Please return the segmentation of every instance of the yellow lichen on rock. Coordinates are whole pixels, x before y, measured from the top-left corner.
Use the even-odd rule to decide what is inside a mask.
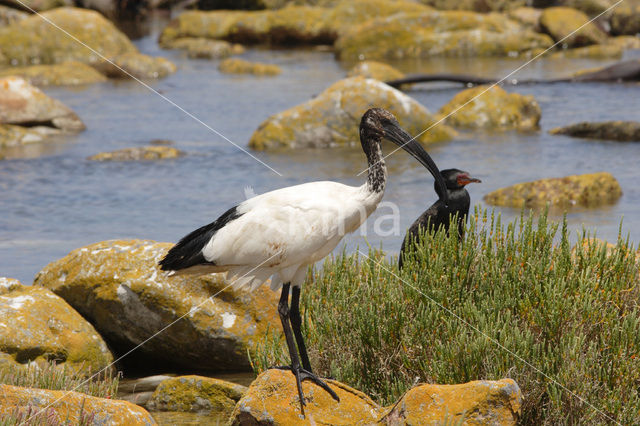
[[[117,29],[113,24],[97,12],[81,9],[64,7],[42,13],[42,17],[34,15],[0,29],[0,58],[3,58],[4,65],[31,65],[60,63],[71,60],[92,64],[96,64],[104,61],[99,56],[65,33],[54,26],[58,26],[100,54],[108,58],[124,53],[138,51],[124,34]]]
[[[38,420],[46,420],[41,424],[82,424],[124,426],[151,426],[157,424],[148,412],[141,407],[125,401],[94,397],[79,392],[37,389],[0,384],[0,418],[21,413],[27,416],[38,414]],[[36,424],[36,419],[31,420]],[[88,423],[89,418],[93,420]]]
[[[590,22],[588,17],[582,12],[572,8],[562,7],[552,7],[544,9],[540,18],[540,26],[546,32],[557,42],[562,40],[562,44],[571,47],[578,47],[593,44],[601,44],[606,42],[608,35],[598,28],[594,23]]]
[[[193,58],[215,59],[220,58],[225,58],[233,54],[240,54],[244,52],[243,46],[239,44],[234,44],[221,40],[216,40],[200,37],[183,37],[165,43],[163,47],[169,49],[183,49],[187,51],[188,57]]]
[[[394,114],[403,128],[413,135],[421,134],[417,139],[424,144],[440,141],[448,140],[456,134],[449,126],[438,124],[425,133],[424,130],[435,124],[435,120],[425,107],[403,93],[379,81],[362,77],[353,77],[338,81],[316,97],[309,101],[274,115],[265,120],[253,134],[248,145],[254,149],[326,147],[359,144],[359,125],[361,116],[371,107],[385,108]]]
[[[128,52],[110,57],[110,62],[103,62],[96,66],[100,71],[109,77],[114,78],[123,78],[152,79],[163,78],[175,72],[176,68],[175,64],[163,57],[154,57],[136,52]]]
[[[603,59],[614,59],[621,58],[623,54],[623,47],[614,43],[609,43],[605,44],[598,44],[568,49],[564,49],[558,50],[550,54],[548,58],[580,58]]]
[[[89,157],[88,160],[97,161],[145,161],[165,159],[177,158],[185,154],[176,148],[164,146],[147,146],[143,147],[127,148],[110,152],[99,153]]]
[[[487,204],[514,207],[543,207],[548,204],[554,207],[570,207],[574,205],[578,205],[590,207],[605,204],[612,204],[623,194],[618,182],[610,173],[602,172],[589,174],[573,175],[561,178],[551,178],[517,184],[512,186],[496,190],[488,194],[483,199]]]
[[[426,424],[442,424],[471,425],[516,425],[521,412],[522,396],[518,386],[512,379],[505,379],[498,381],[473,381],[465,384],[449,385],[443,385],[429,384],[418,386],[410,390],[401,398],[399,402],[390,407],[382,419],[382,423],[389,425],[405,424],[409,425]]]
[[[252,62],[237,58],[229,58],[222,61],[221,62],[218,67],[221,72],[231,74],[251,74],[261,76],[272,76],[279,75],[282,71],[278,65]]]
[[[393,80],[404,78],[405,74],[390,65],[381,62],[373,61],[361,61],[348,72],[347,76],[350,77],[361,76],[367,78],[372,78],[383,82]]]
[[[52,289],[89,320],[116,351],[120,353],[147,339],[161,330],[165,330],[131,354],[128,358],[142,357],[146,363],[154,362],[159,371],[166,364],[202,370],[250,370],[247,352],[253,350],[268,328],[280,327],[276,309],[278,296],[265,285],[252,292],[242,289],[232,290],[222,274],[211,274],[198,277],[182,276],[169,276],[158,268],[158,263],[173,244],[142,240],[111,240],[76,249],[65,257],[48,265],[37,275],[34,284]]]
[[[559,134],[592,139],[598,139],[622,141],[640,141],[640,122],[628,121],[607,121],[605,122],[580,122],[568,126],[555,128],[549,131],[550,134]]]
[[[478,86],[474,88],[464,90],[458,94],[449,102],[440,109],[439,114],[446,118],[446,123],[455,127],[499,130],[516,129],[522,131],[536,130],[541,116],[540,107],[533,96],[507,92],[499,86]]]
[[[236,404],[248,389],[244,386],[218,379],[193,375],[170,378],[161,382],[146,405],[149,410],[156,411],[191,412],[220,414],[224,413],[231,414]]]
[[[18,67],[13,67],[0,69],[0,77],[13,76],[18,76],[27,80],[32,84],[38,86],[61,85],[83,85],[106,81],[107,79],[105,76],[92,67],[81,62],[75,61],[68,61],[60,64],[44,65],[37,65]]]
[[[29,363],[44,364],[55,360],[60,368],[64,366],[89,374],[102,370],[112,363],[113,357],[102,338],[88,322],[61,298],[49,290],[39,287],[22,285],[17,281],[0,278],[0,354],[0,368],[25,368]]]
[[[231,417],[232,425],[257,424],[291,425],[298,424],[364,425],[375,424],[380,414],[380,407],[366,395],[339,382],[332,380],[325,380],[330,387],[340,398],[340,402],[336,402],[325,390],[308,381],[303,381],[302,386],[305,397],[305,418],[301,414],[295,378],[290,371],[271,369],[260,374],[237,404]]]
[[[640,33],[640,1],[636,0],[625,0],[612,10],[610,21],[612,34],[621,35],[635,35]]]

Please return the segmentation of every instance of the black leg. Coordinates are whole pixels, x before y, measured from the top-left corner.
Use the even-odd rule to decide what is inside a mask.
[[[306,347],[301,330],[301,317],[299,309],[300,287],[293,286],[290,311],[290,321],[299,351],[303,368],[312,374],[312,370],[308,356]]]
[[[283,284],[282,291],[278,306],[278,310],[291,360],[291,366],[287,368],[293,372],[296,378],[296,382],[301,406],[301,412],[304,417],[304,410],[305,402],[301,384],[303,380],[310,380],[330,394],[338,403],[340,400],[336,393],[322,380],[317,376],[311,372],[301,368],[297,349],[295,343],[290,323],[291,319],[290,309],[288,303],[290,283]],[[297,290],[297,296],[299,299],[299,287]],[[306,348],[305,350],[306,361],[308,364],[308,357],[306,357]],[[294,294],[296,294],[295,289],[294,287]],[[299,318],[299,308],[298,311]]]

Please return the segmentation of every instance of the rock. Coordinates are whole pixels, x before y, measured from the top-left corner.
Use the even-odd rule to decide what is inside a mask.
[[[519,208],[523,207],[543,207],[548,203],[553,207],[558,206],[563,208],[578,205],[590,207],[605,204],[612,204],[623,194],[618,182],[610,173],[604,172],[590,174],[576,175],[559,178],[552,178],[517,184],[512,186],[496,190],[488,194],[483,198],[485,202],[492,205],[507,206]]]
[[[574,34],[565,39],[568,36],[583,25],[589,22],[589,18],[583,13],[575,9],[564,7],[552,7],[543,10],[540,20],[541,28],[553,38],[557,42],[562,40],[562,44],[571,47],[579,47],[594,44],[604,44],[607,39],[607,34],[602,31],[593,23],[589,23]]]
[[[507,92],[499,86],[494,86],[487,90],[488,86],[478,86],[463,91],[454,96],[451,101],[440,109],[439,114],[443,116],[449,115],[445,120],[447,124],[457,127],[472,129],[477,128],[483,129],[500,130],[516,129],[522,131],[529,131],[538,129],[538,125],[541,115],[540,107],[533,96]]]
[[[222,61],[221,62],[218,67],[221,72],[231,74],[249,74],[267,76],[279,75],[282,71],[280,67],[276,65],[256,62],[251,62],[237,58],[229,58]]]
[[[591,17],[594,17],[604,12],[617,2],[614,0],[560,0],[555,2],[555,5],[560,6],[572,8],[576,9],[582,12]]]
[[[513,9],[507,12],[507,16],[512,19],[518,22],[524,26],[528,27],[537,32],[540,32],[540,26],[539,24],[542,11],[543,10],[530,7],[518,7],[520,8]]]
[[[18,9],[29,9],[33,10],[37,12],[47,11],[53,9],[63,7],[73,6],[73,0],[19,0],[21,1],[13,0],[6,0],[6,4],[11,5],[11,4],[15,5]]]
[[[253,292],[231,289],[220,273],[200,277],[170,276],[158,269],[157,263],[173,244],[143,240],[112,240],[98,243],[74,250],[67,256],[46,266],[36,277],[34,284],[50,288],[90,321],[119,355],[155,335],[142,346],[123,360],[159,372],[180,368],[189,370],[230,371],[251,370],[246,351],[252,351],[268,328],[280,328],[276,310],[278,295],[265,286]]]
[[[640,141],[640,122],[630,121],[609,121],[605,122],[582,122],[564,127],[553,128],[549,133],[567,135],[575,137],[594,139],[612,140],[617,141]]]
[[[128,38],[109,21],[96,12],[75,8],[59,8],[42,13],[42,17],[34,15],[0,29],[0,65],[32,65],[61,63],[66,61],[75,60],[89,64],[98,64],[104,60],[74,39],[46,21],[43,17],[61,28],[105,57],[110,58],[125,53],[138,51]]]
[[[42,423],[33,418],[28,424],[79,424],[95,426],[103,425],[142,426],[156,425],[156,423],[146,410],[129,402],[95,397],[72,391],[63,391],[27,388],[0,384],[0,417],[2,418],[20,413],[24,416],[29,416],[39,411],[44,411],[38,418]]]
[[[503,11],[524,6],[529,3],[524,0],[485,0],[481,1],[473,0],[421,0],[421,2],[440,10],[466,10],[484,13],[495,11]]]
[[[333,380],[325,379],[326,383],[334,390],[340,399],[339,404],[328,393],[316,385],[308,381],[303,381],[302,386],[306,403],[305,409],[306,419],[302,418],[295,379],[291,372],[273,369],[260,374],[237,404],[231,417],[231,424],[236,425],[267,425],[322,424],[363,425],[376,423],[380,415],[380,407],[366,395],[339,382]]]
[[[3,27],[26,18],[29,14],[0,4],[0,27]]]
[[[156,375],[134,379],[130,379],[120,380],[118,386],[118,392],[117,399],[124,400],[144,407],[150,400],[154,392],[161,382],[171,378],[171,376],[165,375]]]
[[[108,367],[113,361],[113,357],[102,338],[88,322],[61,298],[47,289],[31,286],[23,286],[16,280],[0,278],[0,368],[24,368],[31,363],[42,364],[55,360],[60,369],[64,366],[89,374],[96,372]]]
[[[177,158],[184,155],[184,152],[172,147],[164,146],[147,146],[143,147],[126,148],[110,152],[104,152],[88,157],[88,160],[97,161],[142,161],[166,159]]]
[[[221,39],[244,44],[297,45],[332,44],[340,34],[359,24],[372,18],[392,15],[401,12],[423,13],[433,9],[426,6],[405,0],[392,1],[384,0],[355,0],[347,2],[338,2],[334,8],[303,6],[288,6],[277,10],[255,11],[250,12],[240,11],[215,11],[211,12],[189,11],[183,13],[173,20],[164,30],[160,38],[161,45],[166,45],[172,40],[183,37],[201,37],[213,39]]]
[[[628,49],[640,49],[640,36],[628,36],[623,35],[623,36],[610,37],[608,43],[617,46],[625,50]]]
[[[82,130],[86,127],[74,112],[59,101],[49,97],[37,88],[31,85],[24,79],[17,77],[0,78],[0,123],[18,125],[25,124],[31,126],[41,125],[65,131],[77,131]]]
[[[266,370],[254,381],[235,407],[230,422],[234,425],[278,425],[301,424],[365,425],[471,424],[515,425],[520,415],[522,396],[518,385],[511,379],[496,381],[477,381],[456,385],[422,385],[410,390],[395,404],[386,408],[380,407],[366,395],[335,380],[324,379],[340,398],[340,402],[334,401],[327,392],[306,380],[302,384],[306,404],[305,409],[306,419],[301,415],[295,379],[290,371]]]
[[[163,78],[175,72],[177,67],[170,61],[162,57],[154,57],[136,52],[128,52],[111,57],[110,62],[103,62],[96,66],[100,71],[109,77],[114,78],[123,78],[152,79]]]
[[[427,384],[415,387],[407,392],[383,417],[382,423],[389,425],[438,424],[490,425],[516,425],[520,416],[522,401],[522,394],[517,384],[511,379],[503,379],[499,381],[473,381],[465,384],[449,385],[439,385]]]
[[[405,74],[390,65],[375,61],[363,61],[354,66],[348,73],[348,77],[363,76],[361,77],[370,78],[381,81],[386,81],[399,79],[405,77]]]
[[[232,44],[228,42],[220,40],[213,40],[205,38],[183,37],[168,42],[162,47],[169,49],[183,49],[187,50],[188,57],[192,58],[215,59],[225,58],[234,54],[240,54],[244,52],[243,46],[239,44]]]
[[[548,58],[580,58],[603,59],[614,59],[621,58],[623,54],[623,48],[614,44],[609,43],[607,44],[599,44],[575,48],[558,50],[550,54]]]
[[[34,143],[38,143],[43,141],[50,135],[60,134],[62,132],[56,129],[44,126],[25,127],[21,126],[6,124],[0,124],[0,148],[12,147]]]
[[[61,85],[83,85],[106,81],[106,77],[90,66],[77,61],[70,61],[59,64],[49,65],[37,65],[0,69],[0,77],[14,76],[18,76],[27,80],[32,84],[38,86]]]
[[[640,34],[640,0],[626,0],[612,10],[612,14],[610,19],[611,29],[611,33],[615,35],[633,35]]]
[[[160,384],[147,404],[147,408],[153,411],[191,412],[211,414],[231,414],[236,404],[247,390],[244,386],[218,379],[193,375],[169,378]]]
[[[428,13],[398,14],[385,18],[374,19],[356,27],[339,38],[335,45],[337,56],[342,60],[421,58],[436,56],[515,56],[527,53],[535,49],[543,49],[552,45],[552,40],[546,35],[537,33],[500,14],[493,13],[485,15],[466,11],[434,11]]]
[[[353,77],[338,81],[312,100],[271,116],[261,124],[253,134],[249,142],[249,146],[256,149],[323,147],[342,145],[359,144],[359,120],[366,110],[374,105],[388,110],[394,114],[404,129],[414,136],[435,124],[435,120],[425,107],[401,92],[379,81],[362,77]],[[428,131],[421,134],[417,140],[425,144],[438,141],[449,140],[456,133],[446,125],[438,124]]]

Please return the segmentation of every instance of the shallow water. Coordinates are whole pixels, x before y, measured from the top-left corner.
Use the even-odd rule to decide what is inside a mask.
[[[358,144],[353,147],[322,150],[251,154],[281,173],[281,177],[136,81],[112,81],[83,88],[48,88],[44,91],[76,110],[87,126],[87,131],[46,144],[6,153],[8,159],[0,162],[0,276],[16,277],[28,285],[41,268],[78,247],[107,239],[134,238],[175,241],[192,230],[215,219],[229,207],[245,199],[245,186],[258,193],[307,181],[331,179],[357,186],[365,179],[355,175],[367,166]],[[553,84],[510,87],[506,90],[535,95],[542,109],[541,131],[533,133],[468,133],[459,140],[432,146],[428,150],[440,168],[456,167],[470,172],[484,182],[468,186],[473,205],[484,206],[481,196],[495,189],[522,181],[609,170],[619,181],[625,194],[615,205],[593,209],[572,209],[567,216],[574,235],[585,226],[607,240],[616,240],[622,216],[622,232],[636,242],[640,241],[640,192],[636,186],[640,144],[583,140],[547,134],[550,128],[585,120],[640,120],[640,84]],[[254,129],[270,115],[310,99],[347,73],[328,51],[314,50],[248,50],[245,59],[276,63],[284,69],[279,77],[228,76],[217,72],[217,61],[187,59],[183,52],[159,50],[155,34],[135,42],[144,53],[167,56],[179,66],[179,72],[165,79],[147,84],[244,149]],[[383,229],[392,235],[375,235],[374,224],[392,211],[388,206],[377,210],[362,230],[344,239],[349,251],[370,244],[397,253],[406,227],[435,200],[432,177],[403,151],[388,158],[390,177],[384,200],[398,205],[401,217],[394,233],[391,220],[382,221]],[[488,76],[503,76],[527,61],[520,59],[433,59],[397,64],[406,71],[471,73]],[[85,158],[98,152],[148,144],[152,139],[168,139],[188,155],[178,159],[158,162],[91,162]],[[577,69],[605,65],[604,61],[572,60],[538,60],[524,68],[517,78],[564,76]],[[461,85],[433,84],[417,86],[409,94],[435,112],[461,89]],[[520,216],[520,209],[495,208],[506,220]]]

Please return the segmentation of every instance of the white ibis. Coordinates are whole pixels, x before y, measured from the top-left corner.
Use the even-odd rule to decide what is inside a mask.
[[[445,181],[446,187],[446,193],[443,193],[440,185],[435,185],[435,190],[439,197],[439,200],[429,207],[411,226],[407,232],[403,241],[399,258],[399,268],[403,268],[403,259],[405,252],[411,250],[410,243],[417,243],[422,233],[427,232],[434,232],[442,226],[448,232],[451,219],[457,214],[458,237],[463,238],[466,219],[470,205],[470,198],[469,194],[465,188],[466,185],[473,182],[482,182],[478,179],[470,177],[469,173],[456,169],[447,169],[440,172]],[[448,199],[448,203],[443,200]]]
[[[332,252],[346,233],[354,232],[376,208],[383,196],[387,174],[380,141],[385,138],[400,146],[428,169],[436,180],[436,185],[446,197],[444,181],[431,157],[408,133],[401,128],[393,115],[384,109],[375,108],[367,111],[362,117],[359,130],[362,147],[368,161],[368,181],[358,188],[331,181],[312,182],[284,188],[256,196],[230,209],[215,221],[192,232],[179,241],[160,262],[161,269],[178,273],[194,273],[199,274],[226,272],[229,279],[236,277],[235,287],[247,286],[251,289],[257,288],[272,276],[271,287],[275,290],[282,288],[278,308],[291,361],[290,369],[295,376],[303,416],[305,403],[301,384],[302,380],[309,380],[322,388],[338,401],[338,397],[323,380],[313,373],[302,334],[299,301],[301,287],[305,280],[308,267]],[[292,289],[290,306],[289,301],[290,286]]]

